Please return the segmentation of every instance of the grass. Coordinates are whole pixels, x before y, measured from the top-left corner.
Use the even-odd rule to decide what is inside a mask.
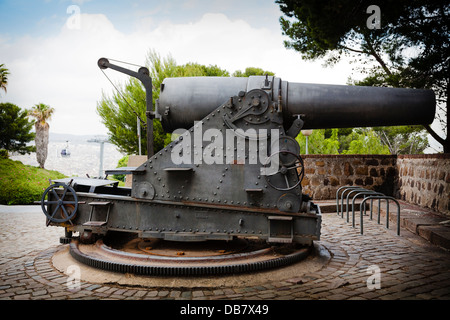
[[[42,195],[46,188],[51,184],[48,181],[67,177],[60,172],[47,170],[32,166],[22,164],[20,161],[14,161],[10,159],[0,159],[0,204],[5,205],[24,205],[33,204],[34,201],[40,201]]]

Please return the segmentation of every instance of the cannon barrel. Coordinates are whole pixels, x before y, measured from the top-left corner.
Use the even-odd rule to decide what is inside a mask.
[[[284,125],[289,126],[296,117],[300,115],[304,122],[303,129],[358,127],[431,124],[435,114],[435,96],[432,90],[421,89],[392,88],[300,83],[287,82],[275,77],[253,76],[248,78],[220,77],[202,77],[166,78],[161,85],[161,92],[157,104],[157,116],[161,119],[164,130],[168,132],[181,128],[189,129],[197,121],[202,119],[233,96],[237,96],[241,91],[248,92],[254,89],[261,89],[269,93],[273,101],[279,103],[285,120]]]

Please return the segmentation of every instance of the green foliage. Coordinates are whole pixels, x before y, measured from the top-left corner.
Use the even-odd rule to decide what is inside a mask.
[[[258,76],[262,76],[269,75],[267,76],[272,76],[276,75],[272,72],[268,71],[264,71],[263,69],[254,67],[247,67],[243,73],[241,70],[239,70],[235,71],[232,76],[235,77],[243,77]]]
[[[229,77],[230,75],[228,71],[221,69],[215,65],[211,65],[207,66],[196,63],[188,63],[181,66],[177,66],[174,77],[185,77],[208,76],[212,76]]]
[[[377,134],[373,129],[368,128],[360,129],[323,129],[313,130],[311,135],[308,138],[308,154],[390,154],[389,148],[381,142]],[[301,132],[296,138],[296,139],[300,146],[301,154],[306,154],[306,138]]]
[[[102,100],[98,104],[97,111],[106,127],[109,131],[109,138],[111,142],[117,146],[120,152],[131,154],[138,154],[139,150],[139,146],[137,136],[138,117],[144,121],[146,120],[145,90],[138,80],[134,78],[130,78],[126,85],[117,87],[120,93],[115,93],[112,97],[108,97],[103,94]],[[160,141],[160,135],[165,133],[158,132],[158,120],[153,119],[154,129],[154,145],[155,151],[162,148]],[[141,123],[141,149],[143,154],[147,154],[146,136],[147,132],[146,123]]]
[[[373,129],[367,128],[354,130],[351,134],[351,139],[348,150],[343,150],[342,154],[390,154],[388,146],[382,144],[379,138]]]
[[[374,131],[385,146],[387,146],[391,154],[423,154],[425,149],[429,146],[426,130],[421,126],[396,126],[392,127],[378,127],[374,128]]]
[[[9,154],[7,150],[3,149],[0,149],[0,159],[7,159],[9,158]]]
[[[128,163],[129,155],[127,155],[118,160],[118,164],[116,168],[127,167]],[[125,175],[121,174],[120,174],[115,175],[111,176],[116,180],[124,182],[125,180]]]
[[[0,64],[0,89],[4,90],[6,94],[7,91],[8,77],[9,73],[10,74],[8,69],[3,65],[5,64]]]
[[[9,103],[0,103],[0,148],[12,152],[17,152],[20,154],[28,154],[36,151],[35,146],[27,146],[27,143],[31,141],[35,138],[35,134],[29,131],[32,129],[33,123],[27,119],[27,110],[22,110],[16,105]]]
[[[337,139],[337,129],[333,129],[332,135],[326,139],[325,134],[325,129],[320,129],[316,130],[313,130],[312,134],[308,138],[308,154],[339,154],[339,142]],[[306,138],[301,132],[296,138],[296,140],[300,146],[300,154],[305,154],[306,150]]]
[[[0,159],[0,204],[5,205],[24,205],[33,204],[34,201],[40,201],[42,194],[49,185],[49,179],[55,180],[56,179],[65,178],[66,176],[56,171],[51,171],[35,167],[22,164],[20,161],[15,161],[8,159]]]

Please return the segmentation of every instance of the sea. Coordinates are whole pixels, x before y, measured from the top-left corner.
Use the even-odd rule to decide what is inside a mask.
[[[48,155],[44,165],[45,169],[58,171],[69,177],[105,177],[104,171],[110,169],[116,168],[120,159],[126,155],[119,152],[116,146],[108,141],[107,136],[74,135],[53,133],[49,133]],[[16,154],[10,155],[10,159],[20,161],[24,164],[34,166],[39,166],[35,153],[25,155],[20,155]],[[62,156],[63,149],[69,150],[70,155]],[[101,146],[103,143],[103,153]],[[101,163],[101,157],[103,157],[103,161]]]

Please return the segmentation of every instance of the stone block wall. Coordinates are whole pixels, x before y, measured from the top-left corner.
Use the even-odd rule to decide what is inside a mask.
[[[305,176],[302,182],[303,192],[309,195],[315,200],[335,199],[336,192],[339,187],[347,185],[354,186],[359,186],[389,195],[394,195],[397,177],[396,156],[388,155],[302,155],[305,169]]]
[[[398,174],[399,174],[398,184],[399,188],[397,198],[404,200],[408,202],[432,209],[450,215],[450,154],[437,154],[435,155],[399,155],[397,159]]]
[[[358,186],[383,193],[411,203],[450,215],[450,155],[437,154],[437,155],[313,155],[302,155],[305,169],[305,175],[302,183],[303,193],[310,195],[315,200],[322,200],[335,199],[337,189],[344,185]]]

